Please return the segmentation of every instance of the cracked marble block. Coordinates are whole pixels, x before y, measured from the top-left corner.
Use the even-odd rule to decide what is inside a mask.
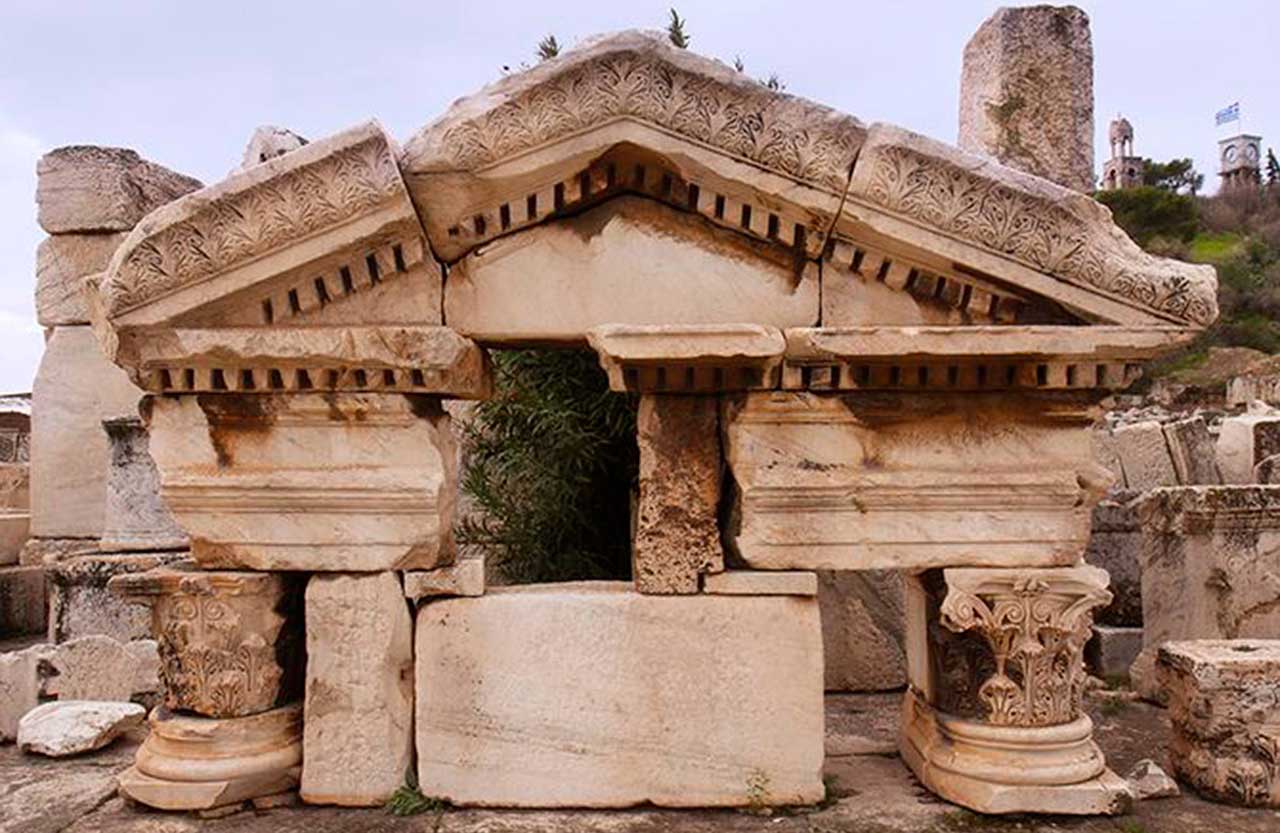
[[[1173,773],[1211,800],[1247,806],[1280,808],[1280,639],[1236,639],[1232,640],[1197,640],[1166,643],[1158,652],[1158,671],[1169,697],[1169,713],[1172,729],[1169,758]]]
[[[159,644],[160,672],[166,707],[175,712],[188,712],[211,718],[238,718],[261,713],[299,698],[305,661],[302,628],[302,591],[297,579],[289,574],[198,570],[189,566],[160,568],[143,573],[119,575],[109,581],[109,589],[131,601],[151,606],[152,632]]]
[[[306,595],[307,670],[306,674],[304,754],[300,793],[305,803],[353,806],[382,806],[401,785],[413,760],[413,621],[400,579],[394,572],[360,574],[316,574],[309,579]]]
[[[1089,566],[1054,568],[951,568],[919,574],[908,581],[908,657],[910,684],[904,705],[899,748],[904,760],[927,788],[953,802],[983,813],[1049,812],[1071,814],[1119,813],[1127,808],[1133,797],[1124,781],[1107,769],[1103,755],[1091,737],[1092,723],[1081,705],[1086,674],[1082,654],[1091,634],[1092,611],[1110,601],[1105,571]]]
[[[1166,696],[1154,671],[1158,647],[1170,640],[1266,638],[1280,634],[1280,486],[1201,486],[1152,490],[1137,505],[1142,535],[1141,558],[1143,649],[1129,671],[1135,689],[1146,698],[1162,702]]]
[[[445,599],[427,604],[417,613],[415,649],[417,765],[422,792],[465,806],[548,807],[627,807],[648,803],[668,807],[769,806],[811,803],[822,799],[822,647],[817,600],[811,596],[645,595],[620,582],[582,582],[492,589],[482,597]]]
[[[665,594],[691,594],[699,592],[700,576],[724,571],[724,557],[718,523],[722,462],[718,429],[719,400],[715,397],[650,394],[642,396],[636,423],[640,453],[639,496],[633,552],[633,573],[636,589],[642,593]]]
[[[190,535],[193,559],[204,568],[221,569],[333,571],[377,571],[393,569],[428,569],[454,562],[452,527],[457,479],[457,456],[447,416],[436,397],[397,393],[350,393],[228,394],[210,393],[148,399],[151,451],[161,475],[161,493],[180,526]]]

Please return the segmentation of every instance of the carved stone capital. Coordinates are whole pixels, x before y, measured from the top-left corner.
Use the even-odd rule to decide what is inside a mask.
[[[243,717],[263,712],[296,698],[301,692],[303,665],[301,586],[289,575],[281,573],[225,572],[200,571],[187,566],[117,576],[109,582],[109,589],[131,601],[150,605],[153,635],[158,639],[165,706],[171,709],[217,718]]]
[[[980,641],[951,640],[940,634],[937,657],[945,671],[936,696],[942,711],[970,716],[980,706],[980,717],[990,724],[1004,726],[1048,726],[1068,723],[1081,717],[1081,699],[1085,676],[1082,651],[1091,634],[1093,610],[1111,601],[1106,571],[1090,566],[1043,569],[986,569],[956,568],[944,570],[945,594],[938,609],[940,628],[957,635],[976,634]]]

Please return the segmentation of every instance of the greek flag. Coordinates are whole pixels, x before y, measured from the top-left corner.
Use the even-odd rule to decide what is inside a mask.
[[[1229,122],[1238,121],[1240,118],[1240,106],[1238,101],[1219,111],[1215,114],[1215,124],[1219,126]]]

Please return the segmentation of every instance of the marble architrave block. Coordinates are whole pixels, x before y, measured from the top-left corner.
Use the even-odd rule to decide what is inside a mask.
[[[237,718],[257,714],[295,700],[301,693],[305,659],[303,647],[302,590],[298,578],[285,573],[243,572],[198,570],[189,564],[115,576],[107,583],[110,590],[133,602],[151,606],[152,632],[158,642],[165,704],[170,710],[190,712],[212,718]]]
[[[457,455],[448,417],[435,397],[399,393],[213,394],[149,398],[150,449],[161,476],[161,493],[179,525],[190,535],[193,559],[204,568],[225,569],[330,571],[427,570],[454,562],[453,520],[457,487]]]
[[[159,474],[149,453],[147,431],[138,417],[123,417],[103,421],[102,425],[109,439],[111,459],[107,477],[107,490],[103,533],[99,543],[99,550],[110,552],[184,549],[190,544],[160,497]]]
[[[381,806],[400,787],[413,760],[413,620],[399,577],[391,572],[360,574],[319,573],[310,578],[306,592],[307,659],[303,764],[300,793],[305,803],[353,806]]]
[[[237,804],[249,799],[290,791],[297,787],[302,756],[303,707],[300,701],[247,716],[221,719],[178,714],[164,707],[153,710],[149,718],[150,734],[139,749],[133,766],[119,776],[119,788],[124,795],[147,806],[168,810],[202,810]]]
[[[1093,458],[1088,406],[1013,394],[827,394],[796,392],[762,392],[726,399],[721,419],[727,460],[736,486],[726,538],[746,564],[757,569],[915,569],[951,565],[1000,566],[1050,566],[1074,564],[1081,558],[1090,532],[1090,510],[1112,478]]]
[[[484,597],[437,600],[419,610],[416,625],[416,725],[419,781],[423,792],[463,806],[550,807],[624,807],[647,803],[669,807],[766,806],[810,803],[822,799],[823,744],[821,635],[816,598],[799,596],[656,596],[637,593],[624,583],[589,582],[492,589]]]
[[[1135,689],[1148,699],[1164,702],[1167,695],[1154,671],[1159,646],[1171,640],[1267,638],[1280,634],[1280,486],[1200,486],[1152,490],[1137,505],[1142,535],[1141,560],[1143,648],[1129,672]]]
[[[903,759],[928,789],[953,802],[983,813],[1049,812],[1071,814],[1117,813],[1126,810],[1133,794],[1106,766],[1102,753],[1091,738],[1092,723],[1081,707],[1086,675],[1082,652],[1092,633],[1092,611],[1109,601],[1106,572],[1091,566],[1055,568],[952,568],[915,575],[908,581],[908,640],[910,684],[904,704],[900,748]]]
[[[1211,800],[1246,806],[1280,808],[1280,684],[1280,639],[1236,639],[1168,642],[1159,649],[1157,671],[1168,694],[1172,732],[1169,751],[1172,773]]]

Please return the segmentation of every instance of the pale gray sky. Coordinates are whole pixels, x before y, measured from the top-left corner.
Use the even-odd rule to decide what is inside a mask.
[[[34,165],[40,153],[62,144],[83,143],[127,146],[174,169],[214,183],[235,166],[254,126],[272,122],[314,139],[375,116],[402,142],[459,98],[497,77],[502,65],[530,60],[537,40],[552,32],[566,45],[592,33],[635,27],[663,26],[670,2],[586,2],[575,0],[456,2],[271,2],[3,0],[0,10],[0,392],[29,390],[43,345],[33,310],[34,250],[43,235],[34,221]],[[977,0],[917,0],[784,3],[755,0],[678,0],[696,51],[728,61],[740,54],[753,74],[779,73],[790,90],[870,121],[889,121],[954,143],[961,53],[973,30],[1002,3]],[[1240,100],[1247,131],[1264,135],[1264,146],[1280,145],[1280,24],[1280,9],[1265,0],[1106,0],[1079,3],[1092,16],[1099,168],[1106,155],[1105,128],[1118,110],[1135,124],[1137,153],[1160,159],[1191,155],[1213,189],[1216,169],[1214,111]]]

